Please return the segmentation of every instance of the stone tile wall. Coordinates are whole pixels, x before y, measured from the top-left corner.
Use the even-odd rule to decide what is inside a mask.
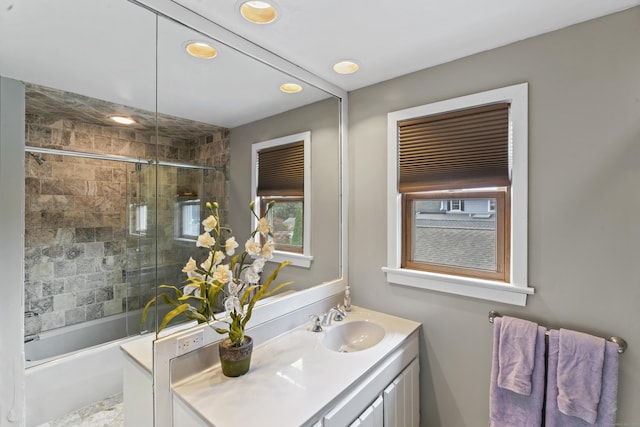
[[[98,125],[43,115],[27,114],[26,131],[26,145],[92,153],[120,155],[130,157],[155,158],[156,151],[160,160],[223,166],[222,171],[210,171],[203,177],[202,171],[160,167],[158,171],[158,225],[151,210],[155,205],[155,168],[145,165],[139,173],[132,163],[43,154],[41,166],[32,155],[26,153],[25,311],[39,313],[37,327],[44,331],[141,308],[155,292],[156,244],[159,262],[158,281],[178,285],[183,279],[181,269],[196,245],[174,239],[174,218],[176,195],[186,192],[196,193],[203,202],[217,200],[226,213],[228,181],[228,131],[224,129],[198,139],[158,138],[146,131]],[[130,211],[126,207],[145,202],[149,207],[147,232],[142,235],[132,233],[128,228]],[[25,335],[37,332],[27,329]]]

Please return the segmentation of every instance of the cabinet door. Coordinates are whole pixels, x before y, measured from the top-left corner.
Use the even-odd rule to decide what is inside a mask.
[[[415,427],[419,426],[419,366],[418,361],[417,358],[384,390],[384,427]]]
[[[373,404],[364,411],[354,423],[352,423],[351,427],[359,426],[360,427],[384,427],[383,406],[383,399],[380,395]]]

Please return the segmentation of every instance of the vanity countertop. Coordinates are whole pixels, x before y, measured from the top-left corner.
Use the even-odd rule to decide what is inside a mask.
[[[242,377],[228,378],[222,374],[219,364],[189,377],[173,386],[174,395],[209,424],[217,426],[257,425],[299,426],[308,422],[310,418],[325,408],[394,350],[421,325],[416,322],[354,306],[344,321],[332,323],[321,332],[312,332],[310,322],[274,338],[254,348],[250,371]],[[332,329],[346,323],[360,320],[371,321],[384,327],[385,335],[379,343],[369,349],[348,353],[343,353],[327,349],[322,342],[326,334]]]

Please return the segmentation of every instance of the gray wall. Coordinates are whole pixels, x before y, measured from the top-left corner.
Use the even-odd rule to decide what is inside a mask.
[[[629,341],[629,349],[620,358],[619,409],[617,422],[640,425],[640,278],[640,190],[640,7],[354,91],[350,96],[350,185],[349,274],[354,303],[422,322],[421,361],[422,426],[487,426],[492,330],[486,316],[490,309],[536,321],[549,328],[569,328],[604,336],[618,334]],[[536,291],[524,308],[388,284],[381,267],[385,265],[386,189],[386,123],[387,112],[522,82],[529,82],[529,281]]]
[[[335,97],[232,129],[230,133],[230,183],[229,200],[230,212],[229,223],[240,245],[244,245],[250,231],[250,214],[248,207],[251,197],[251,144],[311,130],[311,205],[311,255],[314,257],[310,269],[294,266],[289,266],[282,270],[278,277],[278,283],[285,281],[294,281],[293,285],[287,289],[304,289],[314,285],[338,278],[339,273],[339,182],[339,102]],[[272,265],[265,268],[265,273],[271,269]]]

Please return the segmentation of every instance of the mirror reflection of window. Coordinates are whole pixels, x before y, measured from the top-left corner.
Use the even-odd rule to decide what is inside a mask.
[[[272,228],[275,250],[287,253],[309,255],[305,242],[309,237],[304,235],[308,229],[305,225],[310,203],[309,184],[310,176],[309,169],[310,156],[309,152],[310,132],[306,132],[259,143],[253,144],[253,153],[256,171],[255,180],[255,196],[260,208],[260,216],[264,215],[270,202],[275,203],[269,211],[267,218]]]
[[[140,236],[145,236],[147,229],[147,215],[148,209],[146,204],[131,204],[129,210],[130,214],[129,221],[129,226],[130,234]]]
[[[200,200],[195,199],[193,200],[181,201],[177,203],[177,210],[176,221],[178,225],[177,230],[177,237],[179,238],[191,240],[196,240],[200,232]]]
[[[276,203],[269,212],[267,218],[273,231],[273,241],[277,250],[303,253],[303,223],[304,201],[303,197],[261,197],[261,213],[266,211],[266,206],[272,201]]]

